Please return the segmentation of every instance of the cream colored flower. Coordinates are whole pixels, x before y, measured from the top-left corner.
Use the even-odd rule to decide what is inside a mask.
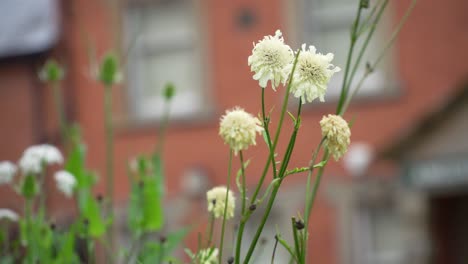
[[[205,249],[201,249],[197,254],[195,263],[204,264],[217,264],[219,263],[218,258],[218,249],[216,248],[209,248]]]
[[[263,88],[267,87],[267,82],[271,80],[271,85],[274,91],[280,83],[285,83],[289,75],[283,70],[287,65],[291,63],[294,57],[293,53],[290,47],[284,43],[281,31],[277,30],[274,36],[266,36],[256,44],[254,42],[254,47],[252,51],[252,55],[248,57],[248,64],[251,68],[251,71],[256,72],[252,79],[259,80],[259,85]]]
[[[333,74],[340,71],[340,67],[335,67],[331,62],[335,56],[331,53],[324,55],[316,52],[316,48],[313,46],[309,46],[309,50],[306,49],[306,45],[302,44],[302,50],[299,56],[291,85],[291,93],[297,98],[302,98],[302,103],[311,102],[318,97],[323,102],[329,81]],[[291,72],[293,66],[291,63],[286,69],[287,72]]]
[[[13,179],[14,175],[16,174],[17,168],[12,162],[8,161],[4,161],[0,162],[0,185],[10,183]]]
[[[214,187],[214,188],[207,192],[207,199],[208,211],[214,214],[214,218],[222,218],[224,215],[224,211],[226,204],[226,196],[227,188],[223,186]],[[235,202],[235,198],[233,192],[229,189],[227,200],[226,219],[234,218]]]
[[[2,208],[1,210],[0,208],[0,220],[6,219],[12,221],[17,221],[19,217],[18,214],[13,211],[9,209]]]
[[[329,116],[324,116],[320,122],[322,132],[322,136],[326,138],[324,142],[325,146],[333,156],[336,161],[338,160],[345,154],[350,143],[350,139],[351,133],[348,123],[340,116],[336,115],[327,115]]]
[[[243,109],[237,107],[232,110],[228,110],[225,115],[221,117],[219,134],[235,153],[236,155],[240,150],[245,150],[251,145],[256,145],[256,133],[259,133],[263,131],[263,127],[262,127],[259,119],[244,111]]]
[[[38,145],[32,146],[26,149],[23,154],[19,162],[19,165],[22,171],[26,174],[31,173],[36,174],[41,172],[43,165],[61,164],[63,161],[62,155],[58,149],[54,146],[46,144],[41,144],[43,145]]]
[[[68,197],[72,197],[73,193],[73,191],[77,183],[76,179],[75,178],[72,174],[67,171],[62,170],[55,173],[54,177],[55,177],[57,188]]]

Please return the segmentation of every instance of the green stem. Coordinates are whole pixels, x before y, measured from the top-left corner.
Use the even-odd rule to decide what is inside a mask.
[[[305,225],[306,231],[307,230],[309,226],[309,222],[310,214],[312,210],[316,197],[321,180],[325,167],[325,166],[321,167],[320,167],[312,189],[311,194],[307,199],[306,204],[305,221]],[[307,234],[306,236],[305,234],[304,239],[305,240],[303,244],[304,250],[304,252],[307,252],[307,243],[308,245]],[[329,157],[329,153],[327,149],[325,152],[323,156],[322,161],[327,161]],[[309,187],[309,183],[310,175],[312,175],[312,169],[309,173],[308,182],[308,189]]]
[[[213,234],[214,226],[214,215],[212,212],[210,215],[209,222],[208,233],[207,246],[206,246],[207,248],[211,246]]]
[[[242,181],[242,185],[241,190],[242,200],[241,215],[245,215],[246,211],[246,189],[245,174],[244,163],[243,154],[241,150],[240,152],[241,173]],[[241,218],[241,224],[237,233],[237,238],[235,252],[235,263],[238,264],[240,260],[240,252],[243,234],[244,229],[244,225],[242,225],[243,222]]]
[[[242,203],[241,209],[242,215],[245,214],[246,200],[246,184],[245,171],[244,164],[243,153],[241,150],[239,153],[241,170],[242,184],[242,188],[241,192],[242,198],[241,204]]]
[[[302,260],[301,250],[299,242],[299,240],[296,227],[295,228],[295,224],[296,220],[295,217],[292,217],[291,219],[291,223],[293,234],[295,248],[297,259]]]
[[[349,79],[345,85],[345,90],[348,92],[355,76],[357,69],[358,69],[361,62],[363,56],[368,46],[377,26],[378,22],[379,22],[384,11],[387,5],[389,0],[385,0],[381,7],[380,8],[378,13],[376,17],[371,26],[371,28],[365,40],[361,49],[360,50],[357,58],[353,65],[351,73]],[[344,107],[342,107],[341,112],[341,116],[344,112]],[[350,98],[346,95],[346,99]]]
[[[276,163],[274,159],[274,153],[275,155],[272,145],[271,138],[269,130],[269,119],[270,117],[267,118],[265,110],[265,99],[264,97],[265,93],[265,89],[262,89],[261,99],[262,107],[262,116],[265,133],[269,150],[269,154],[270,162],[272,163],[273,173],[273,178],[276,178],[277,171],[276,168]],[[267,163],[266,170],[268,170],[268,165]],[[262,185],[263,184],[264,176],[262,181]]]
[[[221,237],[219,252],[219,263],[223,263],[222,260],[223,248],[224,242],[224,238],[226,219],[228,203],[228,197],[231,180],[231,176],[232,156],[232,152],[234,151],[230,150],[229,157],[228,170],[227,189],[225,199],[225,204],[222,222]]]
[[[67,132],[67,127],[64,107],[62,94],[59,86],[59,82],[52,82],[52,88],[55,106],[58,117],[59,125],[62,139],[66,141],[67,139],[68,141]]]
[[[114,220],[114,174],[114,136],[112,114],[112,85],[106,85],[104,95],[104,112],[105,116],[106,156],[106,190],[108,197],[109,201],[108,206],[108,211],[110,218]],[[112,221],[111,222],[109,234],[109,240],[111,251],[114,247],[114,233]]]
[[[162,153],[167,132],[168,122],[169,124],[170,110],[170,103],[168,102],[166,102],[166,106],[164,112],[160,125],[159,130],[159,138],[157,147],[156,152],[162,155]]]
[[[299,262],[290,246],[286,243],[286,241],[282,239],[282,238],[278,236],[280,235],[277,235],[276,238],[281,245],[288,251],[291,256],[292,259],[296,260],[296,262]]]
[[[299,100],[298,110],[298,114],[296,120],[293,133],[292,134],[286,151],[283,158],[278,176],[279,181],[275,185],[267,205],[266,209],[259,226],[250,245],[249,249],[245,258],[244,263],[249,263],[250,258],[251,258],[257,244],[259,238],[262,232],[267,220],[282,182],[284,178],[284,174],[288,165],[295,143],[297,133],[300,127],[301,117],[300,117],[302,106],[302,102],[303,101]]]
[[[347,58],[345,70],[344,77],[341,90],[339,102],[338,101],[337,113],[340,113],[343,105],[345,101],[347,93],[346,86],[348,76],[353,54],[355,44],[356,44],[358,37],[356,33],[358,28],[362,9],[362,5],[359,5],[357,12],[356,18],[353,24],[353,26],[351,32],[351,38],[350,45]]]
[[[251,199],[252,203],[255,203],[255,201],[263,184],[266,174],[267,174],[270,163],[271,162],[275,163],[274,158],[275,151],[278,141],[280,132],[283,122],[287,107],[289,95],[292,83],[293,77],[295,71],[299,56],[301,51],[299,50],[296,54],[289,80],[285,95],[285,100],[284,98],[282,109],[278,126],[275,138],[273,145],[270,149],[270,156],[266,163],[258,184]],[[264,109],[264,103],[263,106]]]
[[[343,114],[347,109],[352,99],[357,94],[365,80],[373,71],[375,68],[381,61],[392,45],[393,45],[403,26],[406,22],[408,18],[415,6],[418,0],[413,0],[400,21],[397,27],[392,34],[390,39],[385,46],[381,51],[378,56],[374,63],[369,65],[365,73],[361,78],[358,83],[356,87],[353,91],[352,95],[347,97],[344,105],[342,111]],[[384,6],[386,5],[388,0],[385,0]],[[380,13],[378,19],[380,19]],[[374,22],[377,23],[378,21]]]

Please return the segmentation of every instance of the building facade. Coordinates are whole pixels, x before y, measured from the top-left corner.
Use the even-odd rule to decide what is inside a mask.
[[[68,119],[80,123],[88,146],[88,165],[104,176],[105,165],[103,97],[104,88],[92,78],[91,70],[108,50],[117,51],[124,65],[124,83],[115,88],[114,97],[117,103],[114,109],[116,191],[118,203],[124,208],[129,187],[126,172],[127,161],[141,153],[151,153],[157,141],[158,120],[161,116],[160,88],[170,80],[177,88],[164,155],[165,159],[168,213],[174,219],[166,228],[206,220],[204,191],[211,186],[226,183],[228,150],[218,135],[218,121],[225,110],[238,105],[253,113],[260,112],[260,90],[247,65],[253,42],[282,29],[286,40],[296,50],[302,42],[316,45],[322,52],[335,52],[338,66],[342,68],[347,45],[347,31],[354,15],[355,1],[287,0],[231,1],[147,0],[109,1],[82,0],[77,1],[45,1],[56,8],[60,19],[57,38],[40,49],[19,53],[5,53],[0,60],[0,119],[3,125],[0,136],[0,159],[17,160],[26,146],[42,142],[60,143],[56,115],[53,111],[51,93],[37,78],[37,71],[48,57],[53,57],[66,67],[66,77],[63,83]],[[352,142],[364,142],[377,152],[393,144],[422,118],[454,96],[468,73],[467,2],[462,0],[440,1],[429,0],[418,2],[388,57],[365,86],[344,117],[355,122],[352,129]],[[390,194],[406,189],[400,187],[399,162],[377,160],[368,173],[373,179],[352,177],[342,163],[329,162],[311,219],[310,261],[316,263],[429,263],[433,247],[430,235],[419,221],[428,217],[412,217],[417,210],[426,215],[421,196],[405,192],[408,202],[396,203]],[[297,167],[307,165],[321,136],[318,123],[322,116],[335,111],[339,83],[332,82],[326,103],[305,106],[302,124],[291,166]],[[284,195],[272,217],[282,223],[303,206],[301,200],[306,175],[298,175],[284,185]],[[390,37],[392,30],[411,2],[407,0],[392,2],[368,56],[371,61]],[[248,169],[248,185],[256,183],[267,153],[266,146],[260,145],[246,152],[246,157],[253,160]],[[267,90],[266,103],[278,110],[284,89]],[[420,248],[408,251],[399,244],[400,239],[395,229],[409,237],[406,241],[420,241]],[[2,190],[0,205],[21,210],[13,195]],[[280,136],[279,153],[285,152],[290,127]],[[60,199],[51,198],[49,203],[52,208],[61,208]],[[396,221],[407,221],[410,232],[402,231]],[[401,152],[402,159],[408,155],[420,156],[418,151]],[[95,193],[103,193],[105,184],[102,178]],[[266,242],[273,239],[272,232],[266,232]],[[440,210],[451,210],[444,206],[445,201],[440,201]],[[370,228],[375,218],[380,227]],[[408,262],[412,255],[421,262]],[[276,126],[277,114],[273,114],[272,124]],[[67,213],[57,209],[57,218]],[[402,213],[404,217],[397,218],[393,212]],[[360,240],[361,248],[352,243]],[[371,241],[370,237],[387,239]],[[439,226],[451,224],[442,221]]]

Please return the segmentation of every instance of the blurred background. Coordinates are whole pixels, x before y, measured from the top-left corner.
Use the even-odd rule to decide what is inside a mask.
[[[45,142],[60,145],[59,128],[50,89],[38,80],[37,72],[48,58],[54,58],[65,67],[66,77],[62,84],[68,121],[79,122],[88,148],[88,166],[103,175],[105,162],[103,96],[104,89],[92,76],[92,71],[107,50],[118,52],[123,64],[124,83],[114,89],[117,104],[114,109],[116,192],[121,223],[121,237],[125,238],[126,205],[129,188],[126,172],[128,161],[139,154],[153,152],[163,105],[162,89],[167,82],[173,82],[178,90],[171,109],[171,123],[164,152],[167,190],[165,231],[183,225],[193,225],[195,230],[202,230],[207,219],[205,195],[207,189],[226,182],[228,149],[218,136],[218,121],[225,110],[238,105],[255,114],[260,112],[261,89],[246,64],[254,43],[281,28],[288,44],[295,50],[303,43],[316,46],[321,53],[335,53],[335,65],[344,68],[349,42],[349,32],[359,0],[240,0],[236,1],[194,0],[82,0],[78,1],[52,0],[1,0],[0,8],[0,160],[17,161],[27,146]],[[353,120],[352,144],[345,159],[328,164],[311,219],[310,240],[310,263],[378,264],[417,263],[468,263],[468,15],[468,0],[420,0],[416,6],[395,44],[356,97],[345,117],[349,121]],[[298,174],[286,180],[263,234],[263,248],[256,257],[257,263],[266,263],[270,259],[276,226],[289,231],[290,217],[303,209],[306,174]],[[342,76],[338,74],[333,77],[325,102],[306,105],[291,167],[307,166],[321,135],[318,123],[323,115],[335,112]],[[409,4],[409,0],[391,1],[364,61],[374,61]],[[47,202],[52,221],[65,224],[74,214],[73,203],[56,193],[54,183],[49,182],[50,194]],[[258,137],[258,146],[246,151],[246,159],[252,159],[246,175],[250,185],[257,182],[267,156],[266,144]],[[0,206],[22,212],[22,204],[10,189],[0,185]],[[267,108],[275,108],[271,125],[275,124],[285,89],[275,92],[268,88],[266,94]],[[286,122],[278,153],[284,153],[292,126]],[[196,232],[185,240],[188,246],[196,247]],[[276,262],[287,263],[287,255],[280,251]],[[103,193],[105,184],[102,176],[95,193]]]

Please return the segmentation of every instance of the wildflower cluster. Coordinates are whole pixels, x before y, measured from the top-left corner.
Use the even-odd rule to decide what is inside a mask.
[[[339,160],[346,152],[350,143],[350,139],[351,133],[348,123],[340,116],[334,115],[329,115],[321,119],[320,123],[322,131],[322,135],[325,139],[324,143],[326,148],[327,148],[335,159],[335,160]]]
[[[236,154],[240,151],[247,149],[251,145],[256,145],[256,133],[259,133],[263,131],[263,129],[260,122],[257,118],[246,112],[241,108],[237,107],[233,109],[226,111],[225,115],[221,117],[220,127],[219,134],[230,147]]]
[[[325,94],[327,90],[327,85],[334,73],[339,72],[340,68],[335,66],[331,63],[334,57],[332,53],[325,54],[317,53],[315,46],[310,46],[306,50],[306,44],[302,44],[302,50],[299,55],[297,61],[297,69],[293,74],[294,53],[290,47],[284,43],[281,31],[277,30],[275,36],[267,36],[253,47],[252,54],[248,59],[248,63],[251,67],[251,71],[255,72],[253,78],[259,81],[259,85],[264,88],[270,80],[273,90],[281,83],[285,84],[289,78],[291,87],[290,92],[297,98],[302,98],[302,103],[314,101],[318,97],[323,103]]]
[[[225,207],[226,209],[226,219],[234,218],[235,202],[235,198],[233,193],[230,189],[229,192],[226,187],[222,186],[215,187],[207,192],[207,197],[208,211],[212,213],[215,218],[223,218]],[[227,200],[225,199],[227,195]]]

